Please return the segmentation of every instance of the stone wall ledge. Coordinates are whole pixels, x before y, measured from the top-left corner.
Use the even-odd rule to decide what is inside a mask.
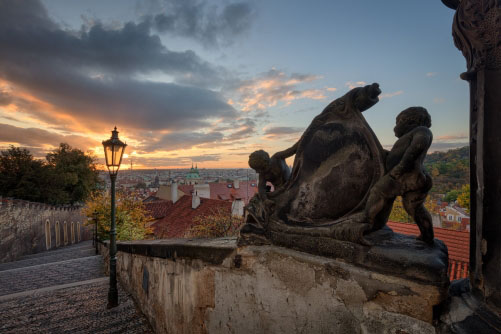
[[[234,254],[237,248],[237,238],[218,238],[216,239],[174,239],[152,240],[121,242],[117,242],[117,251],[152,257],[175,260],[178,258],[184,258],[197,259],[209,263],[219,265],[227,258]]]
[[[298,238],[295,249],[301,252],[307,252],[313,249],[313,254],[324,256],[365,268],[381,274],[391,275],[438,287],[446,290],[449,283],[447,271],[448,267],[448,255],[447,248],[443,242],[436,239],[433,246],[429,246],[413,237],[394,233],[388,228],[370,234],[367,238],[374,246],[365,246],[339,240],[305,236],[291,236],[291,238]],[[196,259],[213,264],[222,264],[225,259],[234,255],[238,255],[233,261],[239,262],[238,257],[242,250],[249,246],[237,247],[237,238],[219,238],[215,239],[172,239],[117,242],[117,250],[123,252],[134,254],[167,259],[185,258]],[[311,247],[315,243],[324,247]],[[302,247],[306,244],[310,247]],[[262,246],[256,246],[258,250]]]

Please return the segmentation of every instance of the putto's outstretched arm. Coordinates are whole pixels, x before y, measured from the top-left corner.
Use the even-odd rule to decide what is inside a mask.
[[[279,159],[286,159],[290,157],[296,153],[298,145],[299,142],[296,142],[293,146],[285,150],[275,153],[274,156],[275,157]]]

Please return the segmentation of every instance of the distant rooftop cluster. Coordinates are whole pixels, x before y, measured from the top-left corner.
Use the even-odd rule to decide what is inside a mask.
[[[146,208],[153,220],[150,224],[156,238],[176,238],[185,236],[186,232],[195,224],[195,217],[210,215],[220,210],[232,216],[243,217],[244,213],[244,207],[254,195],[257,191],[257,181],[245,181],[235,180],[232,182],[227,182],[199,184],[184,184],[178,185],[174,180],[171,184],[165,185],[161,185],[155,193],[143,200]],[[190,173],[196,174],[196,166]]]

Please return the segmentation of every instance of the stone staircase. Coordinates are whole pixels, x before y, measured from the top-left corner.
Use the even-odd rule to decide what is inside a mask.
[[[22,257],[17,261],[0,264],[0,333],[152,333],[147,320],[136,308],[130,296],[119,287],[119,306],[110,310],[106,309],[108,286],[108,279],[104,274],[102,256],[96,255],[91,240],[67,247]]]

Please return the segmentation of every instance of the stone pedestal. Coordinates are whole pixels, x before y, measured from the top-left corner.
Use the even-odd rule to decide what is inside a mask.
[[[430,247],[421,242],[384,230],[386,237],[378,246],[351,250],[334,258],[315,255],[276,246],[237,246],[236,239],[228,238],[204,240],[177,239],[118,243],[117,268],[120,283],[134,296],[141,310],[149,319],[157,333],[389,333],[435,333],[434,323],[439,314],[438,310],[445,299],[448,285],[447,274],[447,252],[438,240],[436,247]],[[422,247],[418,253],[413,247]],[[347,247],[353,243],[344,242]],[[400,262],[400,270],[395,269]]]

